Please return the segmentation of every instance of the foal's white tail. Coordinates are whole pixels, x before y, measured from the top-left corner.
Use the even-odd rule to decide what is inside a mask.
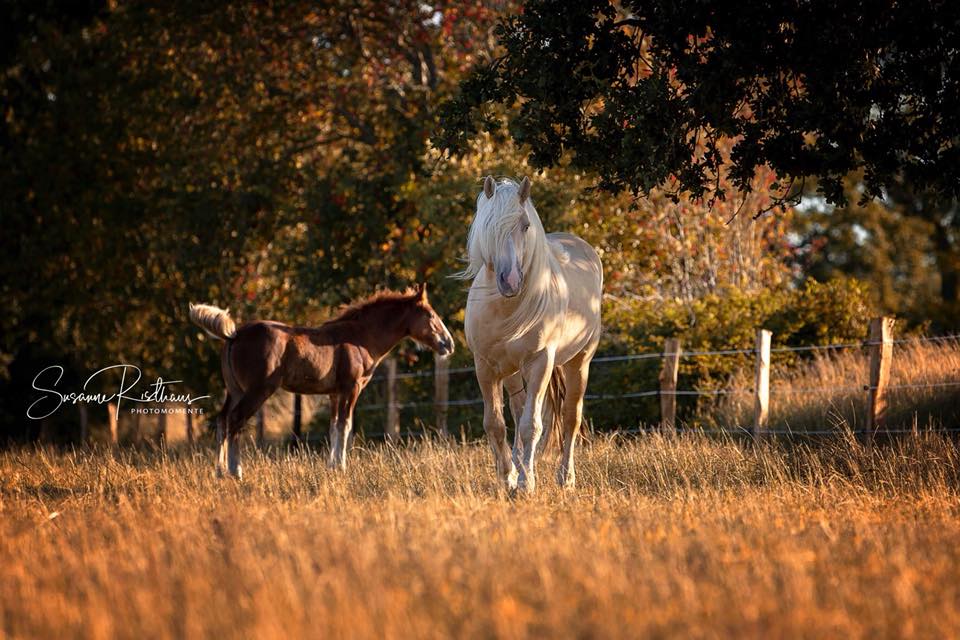
[[[223,340],[232,339],[236,334],[236,328],[234,320],[230,316],[229,311],[210,305],[189,303],[189,314],[190,320],[201,328],[214,339]]]

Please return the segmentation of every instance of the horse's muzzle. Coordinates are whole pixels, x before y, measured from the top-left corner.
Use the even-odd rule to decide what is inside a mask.
[[[440,356],[445,358],[451,356],[454,352],[454,343],[452,337],[444,337],[439,340],[437,352]]]
[[[515,285],[511,285],[508,280],[507,275],[503,273],[499,273],[497,279],[497,287],[500,294],[506,298],[512,298],[519,294],[523,283],[523,277],[521,273]]]

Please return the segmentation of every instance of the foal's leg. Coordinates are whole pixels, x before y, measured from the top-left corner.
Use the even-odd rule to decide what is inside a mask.
[[[503,389],[501,380],[491,371],[489,367],[480,361],[476,360],[476,374],[484,402],[484,418],[483,425],[493,453],[496,470],[499,482],[509,490],[517,489],[517,473],[510,456],[510,450],[506,442],[506,427],[503,414]]]
[[[226,423],[227,427],[227,448],[226,455],[229,474],[238,479],[242,479],[242,471],[240,461],[240,436],[243,428],[248,419],[254,415],[268,398],[275,392],[279,385],[278,381],[269,380],[259,385],[247,390],[239,400],[233,405],[228,414]]]
[[[339,394],[338,399],[336,432],[336,447],[333,446],[333,438],[331,438],[331,459],[329,464],[330,468],[342,470],[346,470],[346,456],[352,425],[353,411],[360,392],[360,386],[356,385],[349,391]]]
[[[553,367],[553,352],[543,351],[527,364],[523,377],[527,382],[527,397],[518,429],[519,433],[519,447],[515,445],[513,452],[514,463],[519,470],[518,488],[531,493],[535,488],[535,469],[537,445],[543,431],[542,410],[544,397],[548,390]]]
[[[222,410],[216,417],[216,439],[218,455],[216,466],[216,473],[217,477],[224,477],[227,469],[227,431],[226,422],[229,411],[231,407],[231,395],[228,390]]]
[[[588,379],[590,363],[595,346],[581,354],[563,366],[566,385],[566,395],[563,402],[562,415],[563,448],[557,473],[557,481],[560,486],[566,488],[573,488],[575,484],[574,450],[582,419],[583,399]]]
[[[339,439],[338,420],[339,394],[329,394],[330,414],[329,439],[330,448],[328,457],[327,466],[332,469],[336,467],[338,443]]]

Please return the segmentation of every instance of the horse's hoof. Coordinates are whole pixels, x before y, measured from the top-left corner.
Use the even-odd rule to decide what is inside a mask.
[[[576,484],[576,480],[575,475],[571,474],[566,474],[561,471],[557,473],[557,482],[560,487],[564,490],[570,490],[574,489]]]
[[[518,481],[517,488],[518,493],[530,495],[535,491],[535,479],[527,475],[523,475]]]

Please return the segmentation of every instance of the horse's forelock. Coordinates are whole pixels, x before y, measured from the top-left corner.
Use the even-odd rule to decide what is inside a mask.
[[[529,198],[521,203],[519,198],[520,185],[513,180],[505,179],[498,182],[493,197],[487,198],[483,192],[478,195],[476,213],[468,234],[468,245],[467,249],[468,267],[460,275],[465,278],[475,277],[486,263],[492,263],[503,249],[504,244],[516,225],[520,217],[526,214],[534,231],[528,239],[529,244],[524,261],[527,268],[528,256],[535,256],[544,250],[546,242],[544,229],[534,206]]]
[[[486,264],[494,262],[521,215],[527,213],[532,232],[528,236],[523,258],[524,277],[526,284],[519,295],[520,303],[515,314],[508,323],[509,339],[521,336],[544,317],[554,305],[556,297],[554,273],[558,270],[557,258],[549,248],[542,222],[530,198],[521,203],[519,199],[520,185],[512,180],[503,180],[498,183],[493,198],[486,198],[482,192],[478,198],[476,214],[468,234],[468,266],[456,276],[466,279],[471,279],[477,276]],[[543,271],[551,271],[550,277],[542,277]]]

